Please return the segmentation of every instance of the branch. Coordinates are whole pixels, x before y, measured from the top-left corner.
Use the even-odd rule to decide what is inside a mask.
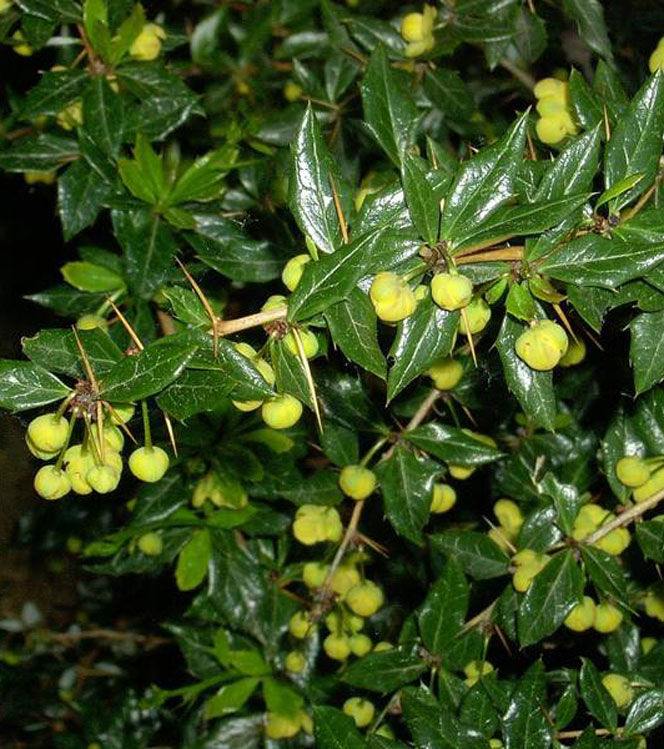
[[[583,539],[583,544],[587,545],[591,545],[607,535],[614,530],[628,524],[633,520],[639,517],[649,510],[658,505],[664,498],[664,489],[649,498],[627,510],[613,520],[599,528],[590,535]]]
[[[229,320],[216,320],[216,329],[219,336],[224,336],[247,329],[263,325],[285,319],[287,314],[287,306],[275,308],[264,311],[243,317]]]
[[[535,87],[536,81],[534,77],[514,64],[506,58],[502,58],[499,62],[499,65],[509,72],[514,77],[527,88],[532,91]]]
[[[48,633],[48,637],[53,641],[68,646],[72,646],[81,641],[86,640],[107,640],[140,643],[144,643],[147,648],[156,647],[171,642],[170,639],[161,637],[154,635],[147,635],[131,632],[122,632],[106,629],[94,629],[90,630],[77,632],[53,633]]]

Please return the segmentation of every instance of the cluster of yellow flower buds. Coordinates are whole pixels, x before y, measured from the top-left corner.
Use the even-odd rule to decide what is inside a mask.
[[[536,124],[536,132],[541,141],[548,144],[556,144],[563,140],[567,135],[573,135],[577,133],[578,129],[573,119],[569,104],[569,87],[567,82],[552,78],[545,78],[537,83],[534,88],[534,93],[538,101],[536,108],[540,116]]]
[[[509,550],[510,544],[514,544],[516,541],[524,521],[524,518],[520,508],[515,502],[509,499],[503,498],[497,501],[492,508],[500,526],[489,529],[488,536],[499,546],[505,550]]]
[[[533,580],[544,568],[549,561],[548,555],[537,552],[531,549],[523,549],[513,556],[512,563],[514,567],[513,580],[512,580],[515,590],[522,593],[527,591]]]
[[[313,734],[313,723],[311,717],[305,710],[301,709],[293,716],[282,714],[272,711],[267,713],[265,724],[265,733],[267,738],[275,740],[294,738],[302,729],[309,735]]]
[[[401,34],[403,38],[407,43],[405,52],[405,56],[411,58],[417,57],[431,50],[435,45],[435,41],[433,31],[437,13],[435,7],[425,4],[421,13],[415,12],[407,14],[402,20],[401,25]]]
[[[125,440],[122,432],[116,425],[128,421],[133,414],[134,406],[116,406],[106,418],[101,431],[102,444],[95,425],[91,428],[86,425],[85,439],[81,444],[69,445],[75,422],[68,422],[60,412],[44,414],[33,419],[28,426],[25,439],[27,447],[34,456],[45,461],[57,458],[55,464],[45,465],[37,471],[34,481],[35,491],[44,498],[50,500],[60,499],[72,491],[77,494],[86,495],[96,492],[102,494],[110,493],[117,488],[123,471],[123,461],[121,455]],[[150,444],[133,450],[128,461],[130,471],[139,479],[148,482],[155,482],[162,478],[169,466],[169,457],[162,448]]]
[[[664,457],[660,456],[647,459],[637,456],[625,456],[617,461],[615,468],[616,476],[621,483],[631,488],[634,501],[639,503],[644,501],[664,488]]]
[[[151,61],[157,58],[161,51],[163,41],[167,35],[164,29],[156,23],[146,23],[130,47],[129,53],[134,59],[142,61]]]
[[[585,539],[602,526],[614,520],[616,516],[599,505],[593,503],[589,503],[582,506],[573,524],[572,538],[578,541]],[[596,541],[593,545],[611,555],[619,555],[628,547],[631,540],[630,532],[625,527],[618,527]]]

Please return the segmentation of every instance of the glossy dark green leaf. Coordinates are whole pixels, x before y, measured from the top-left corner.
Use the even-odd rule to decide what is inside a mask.
[[[182,371],[198,347],[196,342],[185,336],[167,336],[147,346],[144,351],[126,357],[112,368],[104,378],[102,385],[102,394],[104,398],[111,401],[130,402],[142,399],[159,392],[176,379]]]
[[[589,129],[601,125],[603,117],[603,110],[598,97],[588,84],[582,74],[577,69],[572,69],[569,80],[569,95],[570,101],[575,118],[583,127]]]
[[[443,310],[434,303],[429,294],[423,299],[419,301],[414,313],[399,324],[395,338],[390,351],[390,355],[394,361],[389,372],[387,394],[388,402],[394,398],[418,376],[424,373],[438,359],[449,355],[454,344],[460,313]]]
[[[237,222],[212,214],[195,214],[196,224],[195,232],[186,235],[189,242],[203,262],[230,279],[238,281],[265,282],[278,277],[285,261],[273,244],[265,240],[255,240],[248,236]]]
[[[555,710],[555,727],[560,730],[566,727],[574,718],[578,710],[577,688],[573,683],[566,687],[557,703]]]
[[[515,44],[522,57],[527,63],[531,63],[538,59],[545,51],[547,42],[547,34],[545,22],[536,14],[526,7],[522,7],[517,15]]]
[[[553,546],[560,541],[563,535],[557,524],[558,512],[555,506],[551,503],[546,503],[536,508],[527,515],[518,537],[518,547],[531,549],[540,552],[548,551]]]
[[[636,536],[639,546],[645,557],[654,561],[660,564],[664,562],[664,523],[660,520],[652,520],[639,523],[635,526]]]
[[[598,166],[601,140],[600,133],[600,125],[573,140],[556,158],[543,177],[534,196],[536,202],[559,199],[566,196],[584,193],[590,189]]]
[[[104,201],[110,193],[110,187],[85,161],[79,160],[72,164],[58,180],[58,209],[62,224],[65,240],[69,240],[85,228],[93,224],[102,207]]]
[[[555,632],[569,613],[581,600],[583,595],[584,577],[572,550],[567,550],[554,555],[541,572],[535,577],[522,600],[517,617],[517,624],[520,644],[524,647],[535,643]]]
[[[314,733],[316,746],[322,749],[364,749],[366,742],[364,737],[357,729],[353,719],[334,707],[315,705],[313,709]]]
[[[552,498],[557,511],[558,519],[558,523],[567,536],[571,536],[574,522],[583,501],[574,485],[564,483],[560,481],[551,473],[547,473],[539,484],[539,488],[540,492]]]
[[[421,531],[428,519],[432,497],[434,479],[440,472],[440,465],[428,459],[416,457],[410,450],[398,445],[389,458],[380,462],[376,468],[382,491],[385,514],[397,533],[403,537],[415,543],[421,543]]]
[[[289,393],[302,402],[312,407],[311,394],[304,369],[300,360],[281,341],[273,341],[270,347],[272,365],[276,376],[277,390],[281,392]]]
[[[470,117],[475,107],[472,95],[466,84],[455,70],[440,68],[426,71],[423,83],[424,92],[433,104],[442,112],[445,117],[455,120],[462,120]]]
[[[205,718],[209,720],[233,713],[241,709],[256,689],[260,681],[257,677],[245,677],[226,685],[223,685],[215,695],[208,698],[205,703],[204,712]]]
[[[615,557],[599,549],[585,546],[581,550],[587,573],[590,579],[603,594],[627,605],[629,600],[624,570]]]
[[[124,134],[124,109],[121,97],[113,91],[104,76],[98,75],[93,77],[83,99],[83,120],[85,129],[95,143],[107,154],[112,157],[117,156]]]
[[[291,146],[292,160],[289,203],[294,216],[303,233],[311,238],[316,246],[324,253],[332,253],[341,244],[341,229],[334,202],[333,183],[338,196],[341,182],[326,145],[311,104],[309,104],[297,135]]]
[[[441,574],[431,587],[425,600],[418,610],[418,625],[423,644],[431,654],[443,657],[449,644],[461,630],[466,618],[469,600],[470,588],[458,562],[451,556],[446,563]]]
[[[458,236],[467,236],[499,207],[512,198],[515,192],[514,181],[523,158],[523,152],[527,123],[526,117],[522,115],[496,144],[482,151],[461,165],[446,199],[443,213],[440,233],[442,238],[449,241],[454,248]]]
[[[433,244],[437,241],[440,218],[440,206],[428,178],[429,169],[426,161],[406,151],[402,158],[401,177],[407,204],[414,224],[420,234],[428,244]]]
[[[436,421],[432,421],[407,432],[404,436],[419,448],[439,459],[451,463],[472,466],[484,465],[499,459],[502,455],[497,448],[487,444],[480,440],[473,438],[472,434],[457,428]]]
[[[650,389],[664,378],[664,340],[662,336],[662,327],[664,323],[664,311],[659,312],[643,313],[634,318],[630,326],[631,332],[630,357],[633,367],[634,383],[637,394]]]
[[[123,211],[117,210],[112,212],[113,226],[117,238],[123,248],[126,259],[127,279],[132,291],[141,298],[148,300],[153,294],[173,272],[173,260],[178,248],[171,232],[160,217],[147,209],[133,211]]]
[[[69,388],[47,370],[35,364],[23,361],[0,360],[0,407],[13,412],[33,409],[63,399],[69,392]]]
[[[17,0],[17,4],[21,9],[27,13],[49,21],[77,21],[81,19],[81,7],[73,0]]]
[[[645,447],[647,451],[653,454],[664,454],[664,392],[658,389],[653,389],[638,399],[634,412],[630,419],[630,423],[634,431]],[[627,450],[624,454],[629,454]]]
[[[510,288],[505,303],[507,313],[520,320],[528,322],[535,318],[537,310],[533,298],[525,284],[513,284]]]
[[[486,534],[474,531],[461,531],[451,530],[429,537],[433,548],[449,557],[453,557],[459,562],[466,573],[477,580],[500,577],[508,573],[509,563],[509,558]]]
[[[507,709],[502,717],[503,737],[506,749],[545,749],[552,743],[552,728],[547,720],[546,699],[546,686],[544,668],[541,661],[536,661],[518,681],[510,697]]]
[[[539,271],[554,278],[579,285],[597,286],[612,289],[632,279],[642,276],[664,260],[664,245],[635,245],[616,236],[611,239],[591,233],[577,238],[553,251],[539,265]]]
[[[487,742],[477,730],[460,725],[452,713],[444,709],[429,690],[423,687],[418,688],[408,687],[402,691],[402,704],[404,719],[412,735],[416,747],[430,747],[437,749],[455,749],[462,746],[471,749],[482,749],[486,746]]]
[[[72,331],[68,329],[46,329],[31,337],[22,339],[23,353],[35,363],[54,372],[65,374],[77,378],[85,378],[86,374],[79,350]],[[98,329],[77,331],[77,332],[96,377],[103,377],[123,356],[121,351],[108,334]]]
[[[73,139],[57,135],[43,134],[36,137],[21,139],[10,148],[0,152],[0,169],[13,172],[34,171],[49,171],[76,159],[79,154],[78,143]]]
[[[301,709],[304,701],[302,696],[298,694],[295,690],[286,684],[273,678],[268,678],[263,680],[263,696],[265,700],[266,706],[269,711],[292,718],[296,718],[299,710]]]
[[[157,395],[157,403],[162,409],[174,418],[180,421],[184,421],[193,415],[217,410],[225,404],[234,386],[233,381],[225,377],[223,372],[212,370],[207,371],[190,369],[181,373],[178,379]]]
[[[645,446],[636,431],[635,426],[622,407],[619,407],[613,416],[602,441],[602,460],[605,476],[615,496],[623,503],[627,501],[632,490],[616,479],[615,466],[618,460],[626,455],[645,455]]]
[[[513,206],[503,206],[491,213],[489,217],[477,226],[470,226],[467,232],[460,230],[454,239],[455,251],[477,246],[485,246],[502,242],[513,237],[538,233],[542,232],[559,223],[587,201],[589,194],[567,194],[556,199],[548,198],[539,202]]]
[[[556,406],[551,371],[535,371],[517,356],[514,346],[517,338],[527,327],[509,316],[505,316],[496,344],[503,366],[507,386],[515,396],[526,413],[532,420],[546,429],[553,430],[555,422]]]
[[[609,188],[625,178],[638,174],[644,175],[636,186],[611,202],[610,209],[612,213],[616,213],[650,186],[658,168],[662,138],[664,134],[664,74],[658,70],[642,87],[632,101],[627,111],[617,124],[607,145],[604,158],[605,187]]]
[[[587,658],[582,658],[582,665],[579,677],[580,693],[590,713],[602,726],[613,732],[617,729],[617,714],[615,702],[601,681],[601,674],[591,660]]]
[[[344,682],[354,687],[384,694],[395,690],[418,679],[427,669],[427,664],[418,654],[399,648],[395,648],[388,651],[372,653],[354,662],[347,668],[342,677]]]
[[[625,729],[626,735],[630,736],[647,733],[664,723],[664,689],[652,689],[643,693],[636,698],[630,707],[625,723]]]
[[[377,142],[394,163],[399,166],[401,162],[401,156],[406,147],[413,142],[418,120],[418,111],[405,83],[408,79],[392,69],[383,45],[377,45],[371,57],[361,87],[366,126]]]
[[[178,319],[188,324],[210,327],[210,319],[205,310],[205,309],[198,296],[192,289],[179,286],[172,286],[162,290],[163,294],[167,298],[171,305],[173,315]]]
[[[69,105],[81,97],[89,82],[88,72],[84,70],[63,70],[54,72],[47,72],[43,74],[39,82],[30,92],[21,111],[21,118],[28,119],[41,115],[57,115]]]
[[[566,14],[577,23],[579,34],[592,50],[609,61],[613,59],[612,47],[610,42],[604,17],[604,9],[599,0],[563,0],[563,6]]]
[[[354,288],[346,299],[328,308],[325,312],[325,317],[333,340],[347,358],[384,380],[386,376],[386,365],[385,358],[379,346],[377,335],[377,317],[373,306],[367,294],[358,288]]]

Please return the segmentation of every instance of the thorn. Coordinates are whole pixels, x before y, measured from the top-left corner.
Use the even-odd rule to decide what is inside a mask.
[[[336,188],[332,174],[328,174],[332,191],[335,208],[337,215],[344,244],[348,244],[349,238],[347,225],[336,189]]]
[[[108,401],[103,401],[103,405],[110,413],[111,417],[115,419],[119,428],[122,429],[134,444],[139,445],[136,439],[133,435],[131,431],[125,423],[121,421],[112,405]]]
[[[553,303],[553,307],[563,324],[574,340],[576,342],[578,342],[578,339],[569,321],[561,307],[558,303]]]
[[[204,308],[206,313],[210,319],[212,327],[213,343],[213,356],[216,360],[218,351],[219,334],[216,317],[207,298],[198,284],[188,271],[179,258],[175,257],[176,262],[195,292]]]
[[[110,297],[107,297],[107,301],[110,305],[121,322],[139,351],[144,351],[144,346],[139,337],[115,303]]]
[[[463,411],[467,417],[476,428],[478,428],[478,425],[471,412],[468,407],[462,404],[461,403],[461,407]]]
[[[514,545],[504,534],[501,527],[495,525],[490,519],[483,515],[483,520],[485,520],[492,530],[495,530],[496,532],[508,547],[513,555],[517,553],[517,549]]]
[[[178,453],[177,448],[173,426],[169,415],[164,411],[162,411],[171,444],[175,457],[178,457]]]
[[[605,131],[606,140],[609,141],[611,137],[611,131],[607,108],[604,104],[603,111],[603,115]]]
[[[89,359],[80,339],[76,327],[72,326],[73,333],[88,379],[92,386],[95,393],[98,393],[98,384],[96,379]]]
[[[504,647],[509,655],[512,656],[513,654],[505,637],[500,627],[494,624],[494,629]]]
[[[298,357],[303,368],[311,396],[313,407],[320,433],[322,434],[324,430],[316,393],[315,385],[309,364],[302,342],[299,332],[295,327],[291,329],[298,351]]]
[[[97,428],[98,440],[99,438],[100,454],[102,464],[105,464],[105,443],[103,431],[103,413],[101,400],[97,400],[96,405]]]
[[[387,558],[389,558],[389,552],[388,548],[383,545],[360,532],[356,532],[356,538],[364,544],[368,546],[378,553]]]
[[[470,327],[466,308],[461,308],[461,315],[465,326],[468,333],[467,337],[470,350],[474,365],[476,369],[478,365],[473,339],[472,333],[470,331]]]

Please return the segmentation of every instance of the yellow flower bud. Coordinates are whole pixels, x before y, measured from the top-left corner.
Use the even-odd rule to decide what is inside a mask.
[[[362,698],[357,697],[353,697],[346,700],[343,705],[343,712],[347,715],[353,718],[357,727],[360,728],[368,726],[374,718],[375,710],[373,703]]]
[[[634,488],[644,485],[650,478],[650,469],[644,459],[638,456],[625,456],[617,461],[615,468],[616,476],[620,482],[626,486]]]
[[[564,625],[571,630],[577,632],[582,632],[587,630],[593,626],[595,614],[595,604],[592,598],[588,596],[584,596],[582,602],[576,605],[564,620]]]
[[[339,479],[339,485],[343,493],[350,498],[357,500],[362,500],[371,495],[375,488],[377,483],[376,476],[374,472],[360,465],[347,465],[342,470]]]
[[[332,633],[327,636],[323,642],[323,648],[326,654],[332,659],[341,661],[346,660],[351,653],[349,638],[345,635]]]
[[[586,344],[581,338],[570,342],[568,349],[559,362],[559,366],[566,367],[571,367],[580,364],[585,359],[586,353]]]
[[[602,683],[611,696],[618,708],[623,708],[631,702],[633,697],[633,693],[630,681],[624,676],[617,674],[609,673],[602,678]]]
[[[430,512],[434,514],[439,514],[447,512],[453,507],[456,502],[457,497],[456,492],[449,484],[441,483],[435,483],[433,489],[432,500],[430,508]]]
[[[565,97],[568,83],[555,78],[548,77],[537,82],[533,90],[535,97],[540,100],[546,97],[551,96],[562,99]]]
[[[301,98],[303,91],[302,87],[292,81],[288,81],[284,87],[283,92],[285,99],[290,102],[294,102]]]
[[[535,128],[538,138],[544,143],[554,145],[563,140],[568,133],[568,121],[564,112],[537,119]]]
[[[45,453],[55,453],[62,449],[66,441],[69,427],[67,420],[63,417],[59,416],[55,413],[48,413],[37,417],[32,420],[28,426],[27,435],[33,445],[36,449]]]
[[[135,59],[143,61],[150,61],[156,59],[161,52],[162,42],[167,36],[165,30],[160,26],[154,23],[146,23],[132,44],[129,51],[130,55]]]
[[[451,390],[458,384],[464,374],[463,365],[458,361],[452,358],[446,357],[434,363],[427,371],[428,376],[433,380],[435,387],[439,390]]]
[[[360,582],[360,574],[355,566],[348,564],[341,564],[335,571],[331,581],[331,589],[337,594],[342,597],[346,595],[348,591]]]
[[[298,611],[293,615],[289,621],[289,631],[292,636],[298,639],[303,639],[309,636],[314,630],[314,628],[309,615],[306,611]]]
[[[443,309],[450,310],[456,310],[467,306],[472,299],[473,287],[472,281],[468,278],[462,275],[446,273],[437,273],[433,278],[431,282],[431,291],[434,302]]]
[[[319,347],[318,340],[313,332],[301,328],[298,332],[306,358],[308,359],[312,358],[318,353]],[[294,356],[299,356],[299,351],[295,337],[294,332],[289,332],[283,339],[285,345]]]
[[[321,587],[325,581],[330,568],[329,565],[318,562],[307,562],[303,568],[303,583],[309,588],[313,589]]]
[[[267,738],[276,740],[292,738],[299,732],[301,724],[299,718],[293,718],[273,712],[268,712],[265,727],[265,733]]]
[[[371,581],[365,581],[356,585],[348,591],[346,598],[346,602],[349,608],[357,615],[366,618],[372,616],[384,604],[384,596],[382,590]]]
[[[34,479],[34,490],[43,498],[49,500],[57,500],[68,494],[71,489],[71,485],[69,479],[64,471],[55,467],[54,465],[46,465],[39,469]]]
[[[411,315],[415,309],[417,302],[414,294],[404,279],[391,272],[381,272],[374,277],[370,292],[370,297],[378,317],[387,322],[397,322]]]
[[[14,52],[22,56],[28,57],[32,55],[34,51],[30,44],[25,41],[25,37],[21,30],[16,30],[11,38],[18,44],[14,44],[13,48]]]
[[[263,403],[261,414],[264,421],[269,427],[276,430],[289,428],[296,424],[302,415],[303,409],[302,404],[290,394],[284,394],[275,397]]]
[[[480,333],[486,326],[491,316],[491,309],[484,299],[480,298],[476,298],[470,302],[464,311],[459,322],[459,329],[462,334],[466,335]]]
[[[150,532],[141,536],[138,540],[137,544],[140,551],[147,556],[157,556],[161,554],[163,550],[163,542],[161,536],[155,532]]]
[[[120,480],[121,472],[116,470],[116,468],[107,464],[102,465],[93,465],[88,471],[85,478],[90,487],[99,494],[105,494],[110,493],[116,489]]]
[[[301,673],[306,667],[306,657],[298,651],[291,651],[286,655],[284,663],[286,670],[292,673]]]
[[[545,371],[553,369],[567,351],[568,339],[564,329],[552,321],[548,320],[539,320],[519,336],[515,344],[515,350],[518,356],[530,367],[538,371]]]
[[[142,447],[133,451],[129,458],[129,466],[130,470],[136,478],[146,482],[153,483],[159,481],[165,474],[169,466],[169,458],[167,453],[162,448],[155,446],[150,447]]]
[[[463,669],[465,676],[466,674],[465,684],[469,687],[471,687],[479,681],[481,677],[494,671],[493,665],[487,661],[474,660],[468,663]]]
[[[373,644],[370,638],[364,634],[354,634],[349,639],[350,648],[352,653],[358,657],[362,657],[372,651]]]
[[[622,622],[623,618],[622,612],[611,604],[606,603],[604,604],[598,604],[595,609],[595,613],[593,625],[594,629],[601,633],[609,633],[614,631],[619,627]]]
[[[281,279],[285,286],[292,292],[298,285],[301,279],[305,265],[311,261],[311,256],[307,254],[300,254],[290,259],[286,264],[282,272]]]

